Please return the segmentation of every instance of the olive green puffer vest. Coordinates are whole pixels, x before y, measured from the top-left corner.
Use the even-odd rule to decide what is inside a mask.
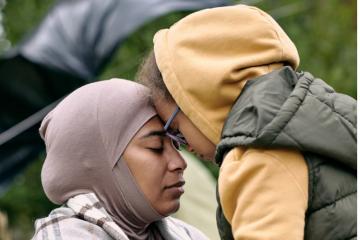
[[[302,152],[307,163],[309,171],[309,197],[305,223],[305,240],[327,240],[356,239],[357,234],[356,203],[356,195],[357,191],[356,180],[357,165],[356,160],[356,100],[348,96],[337,93],[323,81],[315,78],[309,73],[297,73],[288,66],[252,80],[247,83],[231,111],[222,131],[222,139],[217,147],[216,160],[220,165],[226,153],[236,146],[240,146],[268,148],[296,148]],[[219,205],[217,217],[219,231],[222,239],[232,239],[231,227],[222,214],[221,206]]]

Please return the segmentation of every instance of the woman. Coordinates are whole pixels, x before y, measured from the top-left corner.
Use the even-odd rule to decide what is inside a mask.
[[[219,204],[217,219],[221,239],[356,239],[356,101],[350,97],[336,93],[330,86],[310,74],[295,71],[299,64],[299,57],[296,47],[280,26],[269,15],[257,8],[242,5],[203,10],[188,15],[169,28],[160,30],[154,37],[154,50],[145,61],[138,75],[138,80],[151,88],[153,100],[160,117],[173,132],[181,132],[187,141],[190,148],[204,159],[214,160],[216,151],[216,160],[220,167],[218,184]]]
[[[40,133],[46,145],[47,155],[42,170],[41,177],[44,190],[48,198],[54,203],[65,205],[52,211],[48,217],[36,221],[36,231],[33,239],[155,239],[207,239],[202,233],[185,223],[167,216],[178,210],[184,183],[183,174],[186,164],[174,147],[178,145],[171,138],[177,139],[165,131],[149,99],[149,92],[145,87],[130,81],[114,79],[86,85],[73,92],[45,117],[40,128]]]

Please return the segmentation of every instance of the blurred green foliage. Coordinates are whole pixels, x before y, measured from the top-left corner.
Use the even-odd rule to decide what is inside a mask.
[[[242,2],[257,6],[273,15],[297,46],[301,59],[300,70],[305,70],[326,81],[338,91],[356,97],[356,0],[270,0],[266,1],[256,0],[241,1]],[[43,157],[39,157],[26,171],[23,175],[19,176],[8,192],[0,198],[0,210],[6,212],[9,216],[13,239],[29,239],[33,232],[33,223],[36,218],[47,215],[54,206],[47,200],[41,188],[40,173]],[[189,13],[184,12],[170,14],[145,25],[129,37],[114,55],[115,56],[98,79],[108,79],[114,77],[129,79],[134,79],[136,71],[143,58],[152,47],[152,37],[157,30],[169,26]],[[7,2],[4,12],[4,23],[7,37],[14,46],[37,25],[54,1],[50,0],[12,0]],[[218,173],[218,168],[207,163],[206,165],[216,177]]]

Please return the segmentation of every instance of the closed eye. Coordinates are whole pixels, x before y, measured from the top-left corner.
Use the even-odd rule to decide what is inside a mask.
[[[154,152],[155,153],[159,154],[163,153],[164,149],[165,148],[161,147],[159,148],[147,148],[150,150]]]
[[[141,137],[142,141],[143,140],[146,147],[148,149],[157,154],[162,154],[164,150],[164,137],[166,136],[166,132],[163,130],[157,130],[149,132]]]

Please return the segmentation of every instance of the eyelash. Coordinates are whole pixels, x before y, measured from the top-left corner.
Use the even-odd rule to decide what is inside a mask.
[[[158,154],[161,154],[163,152],[164,148],[162,147],[160,148],[147,148],[154,152]]]

